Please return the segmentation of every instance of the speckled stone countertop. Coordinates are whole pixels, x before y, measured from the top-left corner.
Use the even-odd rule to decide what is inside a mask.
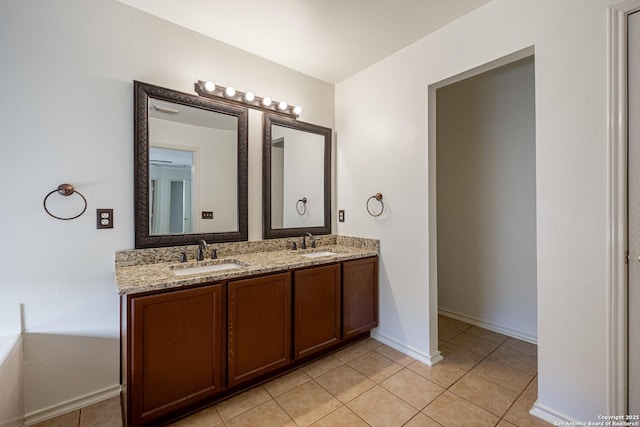
[[[117,251],[115,258],[115,274],[119,295],[132,294],[245,277],[272,272],[277,272],[300,268],[374,256],[379,254],[379,240],[342,236],[329,235],[315,237],[317,249],[292,250],[292,241],[300,245],[299,239],[289,238],[247,242],[219,243],[210,244],[205,253],[205,259],[199,262],[195,262],[196,245],[175,247]],[[173,272],[181,269],[223,263],[235,263],[241,266],[233,269],[183,275],[179,276]],[[334,254],[315,258],[303,257],[305,253],[328,251]],[[180,252],[185,252],[189,261],[185,263],[179,263]],[[214,260],[210,259],[212,248],[217,249],[218,259]]]

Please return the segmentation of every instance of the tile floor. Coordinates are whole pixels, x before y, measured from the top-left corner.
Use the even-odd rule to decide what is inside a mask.
[[[177,422],[171,427],[302,426],[375,426],[472,426],[526,427],[550,425],[528,414],[537,397],[537,347],[533,345],[440,315],[439,320],[440,349],[446,360],[430,367],[370,338],[352,345],[342,350]],[[121,426],[118,399],[113,398],[37,425],[37,427]]]

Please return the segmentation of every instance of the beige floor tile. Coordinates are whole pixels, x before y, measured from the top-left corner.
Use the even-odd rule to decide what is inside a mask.
[[[449,387],[464,375],[466,372],[447,362],[443,361],[433,366],[429,366],[421,362],[417,361],[408,366],[409,369],[429,380],[445,388]]]
[[[301,368],[304,372],[312,378],[315,378],[328,372],[344,364],[342,361],[333,355],[329,355],[325,357],[307,365],[306,365]]]
[[[311,377],[302,370],[298,369],[266,383],[264,387],[272,397],[276,397],[306,382],[311,380]]]
[[[371,426],[375,427],[400,426],[415,416],[418,412],[415,408],[408,404],[380,386],[376,386],[350,402],[347,406],[350,409]]]
[[[527,354],[531,356],[537,356],[537,345],[527,342],[513,338],[509,338],[504,344],[506,346],[513,349]]]
[[[261,427],[268,426],[297,427],[295,422],[287,414],[275,401],[270,400],[244,413],[233,418],[225,423],[226,427]]]
[[[33,427],[78,427],[80,419],[80,409],[72,412],[62,415],[56,417],[33,425]]]
[[[259,386],[229,399],[218,404],[216,407],[223,421],[226,421],[251,409],[271,399],[271,397],[267,391],[261,386]]]
[[[418,413],[415,417],[412,418],[409,422],[404,425],[404,427],[441,427],[441,425],[429,417],[422,413]]]
[[[370,352],[348,363],[353,368],[373,381],[379,383],[392,375],[402,369],[402,366],[375,352]]]
[[[368,424],[366,423],[349,409],[343,406],[323,418],[312,425],[312,427],[368,427]]]
[[[529,412],[537,399],[537,377],[529,385],[504,416],[504,419],[519,427],[543,427],[552,425],[530,414]]]
[[[362,344],[373,350],[383,345],[382,343],[373,338],[369,337],[359,342]]]
[[[503,345],[489,355],[488,359],[508,366],[515,369],[534,376],[537,372],[537,357],[526,354]]]
[[[348,365],[343,365],[317,378],[316,382],[336,397],[343,403],[347,403],[375,385],[374,382]]]
[[[217,407],[210,407],[190,416],[182,419],[174,423],[170,424],[171,427],[213,427],[223,425],[223,422],[216,408]]]
[[[307,426],[321,419],[341,406],[339,401],[314,381],[310,381],[277,397],[276,400],[294,421],[300,426]]]
[[[462,321],[449,317],[442,315],[438,315],[438,324],[439,328],[441,327],[451,329],[456,329],[460,331],[463,331],[471,327],[472,325]]]
[[[514,425],[503,419],[497,424],[497,426],[495,427],[518,427]]]
[[[471,374],[475,375],[516,393],[520,393],[529,383],[533,377],[533,376],[514,369],[502,364],[485,359],[470,371]]]
[[[495,426],[499,420],[497,416],[450,392],[446,391],[433,402],[425,408],[422,412],[436,421],[446,427],[450,426],[455,427],[466,425],[471,425],[480,427],[485,426]]]
[[[469,335],[466,331],[450,340],[449,343],[450,343],[467,350],[484,356],[488,356],[492,352],[500,345],[496,343],[471,335]]]
[[[509,337],[505,335],[498,333],[476,326],[473,326],[466,330],[465,329],[465,333],[480,338],[493,342],[497,344],[501,344],[505,342]]]
[[[440,346],[440,351],[446,362],[447,362],[467,372],[480,362],[484,357],[476,353],[469,351],[450,343],[447,343]]]
[[[415,361],[412,357],[406,355],[397,350],[385,345],[377,347],[374,351],[393,361],[394,362],[399,364],[403,366],[407,366]]]
[[[502,417],[518,397],[519,393],[505,389],[483,378],[477,377],[472,374],[467,374],[448,390],[482,408],[487,410],[500,417]]]
[[[359,342],[341,350],[334,354],[338,359],[345,363],[347,363],[373,350],[361,342]]]
[[[80,427],[115,427],[122,426],[122,419],[120,403],[120,396],[117,396],[94,404],[81,409],[80,414]]]
[[[445,389],[408,369],[403,369],[381,383],[384,388],[390,391],[417,409],[421,410],[442,393]]]
[[[455,337],[463,333],[463,330],[458,329],[454,328],[450,328],[445,326],[441,327],[439,327],[438,332],[438,337],[439,343],[444,343],[449,341]]]

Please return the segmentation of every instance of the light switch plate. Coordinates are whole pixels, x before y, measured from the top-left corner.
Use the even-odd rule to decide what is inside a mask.
[[[341,222],[345,222],[345,211],[343,210],[339,210],[338,213],[338,221]]]

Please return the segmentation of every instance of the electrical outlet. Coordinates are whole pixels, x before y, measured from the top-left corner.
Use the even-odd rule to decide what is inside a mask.
[[[202,211],[201,215],[202,219],[213,219],[213,212],[211,211]]]
[[[113,228],[113,209],[97,209],[97,229],[108,229]]]
[[[345,222],[345,211],[343,210],[339,210],[338,213],[338,218],[339,222]]]

